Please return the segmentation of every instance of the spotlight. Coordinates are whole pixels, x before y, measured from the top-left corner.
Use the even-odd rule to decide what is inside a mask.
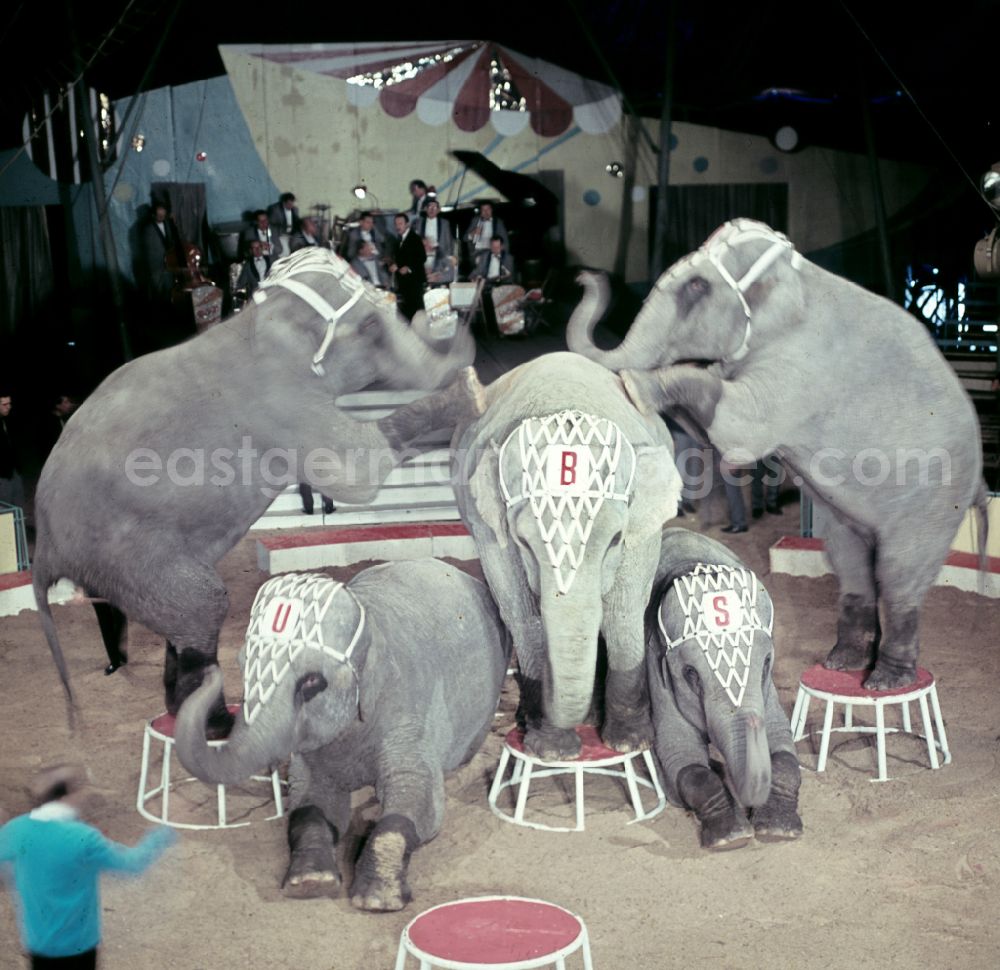
[[[778,149],[785,152],[793,152],[799,143],[799,135],[796,129],[789,125],[784,125],[777,129],[773,136],[773,142]]]
[[[145,143],[145,136],[142,134],[137,134],[133,138],[131,143],[133,148],[137,153],[141,153],[143,151]]]
[[[990,170],[984,174],[981,180],[980,186],[982,194],[991,207],[1000,211],[1000,163],[995,163]]]
[[[367,188],[365,183],[363,180],[353,187],[353,194],[357,199],[362,200],[366,198],[367,194]]]

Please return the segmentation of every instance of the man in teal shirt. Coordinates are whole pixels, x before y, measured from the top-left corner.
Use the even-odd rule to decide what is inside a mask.
[[[149,831],[134,848],[110,840],[79,817],[78,810],[89,786],[85,769],[75,766],[59,766],[42,772],[31,787],[35,807],[30,813],[18,816],[0,828],[0,864],[16,890],[18,915],[23,945],[28,952],[33,970],[56,968],[63,970],[89,970],[96,967],[100,930],[99,874],[106,870],[139,874],[151,865],[177,837],[171,828]]]

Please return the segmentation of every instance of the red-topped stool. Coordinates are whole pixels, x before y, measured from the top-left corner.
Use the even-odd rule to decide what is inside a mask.
[[[565,970],[567,957],[580,951],[584,970],[592,970],[588,934],[583,920],[564,908],[541,900],[517,897],[494,896],[463,899],[436,906],[419,915],[406,926],[401,935],[395,970],[404,970],[409,955],[419,959],[421,970],[526,970],[550,965]]]
[[[575,729],[582,745],[580,755],[573,760],[545,761],[525,751],[523,732],[517,727],[508,732],[488,798],[491,811],[505,821],[547,831],[583,831],[585,827],[584,778],[588,774],[614,777],[625,782],[635,817],[629,823],[653,818],[664,809],[666,802],[652,754],[648,749],[640,752],[621,753],[605,746],[593,725],[580,725]],[[574,780],[575,806],[575,826],[560,826],[525,819],[530,784],[533,780],[570,774]],[[498,805],[498,797],[505,789],[517,789],[515,804],[512,812]],[[643,790],[651,790],[657,801],[648,811],[643,804]],[[636,771],[637,761],[645,766],[646,778]],[[512,768],[510,776],[506,777],[508,766]]]
[[[876,741],[878,775],[873,781],[887,781],[886,734],[900,732],[914,735],[926,741],[931,770],[951,761],[934,678],[926,669],[918,667],[916,683],[891,690],[869,690],[863,687],[866,671],[834,671],[817,664],[802,674],[791,721],[793,741],[805,739],[810,700],[815,698],[826,703],[816,772],[823,772],[826,767],[831,733],[844,732],[875,735]],[[874,707],[876,725],[855,724],[853,718],[854,707]],[[912,728],[909,705],[911,701],[919,702],[924,734],[916,735]],[[900,706],[902,727],[887,727],[885,721],[885,707]],[[833,727],[834,709],[838,703],[844,706],[843,725]]]
[[[139,813],[149,820],[176,828],[197,830],[231,828],[249,825],[249,820],[234,822],[227,820],[226,785],[216,785],[215,810],[215,822],[184,821],[170,817],[171,794],[178,786],[192,782],[202,783],[192,776],[171,779],[171,763],[173,755],[176,717],[165,712],[145,724],[140,775],[136,806]],[[268,819],[280,818],[284,815],[283,790],[286,785],[276,768],[270,775],[254,775],[248,780],[257,783],[266,783],[271,787],[265,797],[273,802],[275,811]],[[159,772],[150,772],[152,742],[162,745]],[[158,796],[160,800],[160,814],[153,814],[147,804]],[[211,747],[226,743],[224,739],[207,742]],[[239,705],[229,705],[228,710],[234,714],[239,711]]]

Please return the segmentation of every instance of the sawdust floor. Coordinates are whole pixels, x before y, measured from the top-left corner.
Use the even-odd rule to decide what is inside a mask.
[[[231,811],[253,819],[247,828],[185,833],[160,864],[138,880],[104,879],[103,970],[294,967],[298,970],[382,970],[393,967],[400,930],[420,910],[459,897],[501,893],[543,898],[564,905],[585,918],[597,970],[644,968],[986,968],[1000,962],[1000,858],[998,760],[1000,748],[1000,601],[938,587],[929,594],[923,616],[921,661],[935,673],[954,762],[934,773],[926,768],[926,749],[918,739],[890,737],[889,784],[873,784],[874,748],[841,735],[824,774],[805,772],[800,803],[806,832],[798,843],[752,845],[716,855],[700,849],[694,819],[671,806],[654,820],[630,825],[623,793],[611,779],[587,782],[587,831],[555,835],[505,823],[489,812],[486,795],[516,704],[516,685],[508,679],[494,730],[472,762],[448,779],[446,821],[438,838],[415,853],[409,875],[415,900],[405,911],[381,916],[355,911],[344,898],[289,901],[278,890],[287,859],[283,821],[268,821],[260,793],[231,794]],[[67,605],[54,608],[83,718],[75,735],[66,726],[61,690],[33,611],[0,620],[1,806],[13,815],[26,809],[24,784],[38,766],[69,758],[86,761],[103,788],[92,817],[110,837],[133,843],[148,824],[135,810],[144,722],[161,711],[162,642],[144,629],[133,629],[129,667],[106,679],[97,623],[89,607]],[[782,517],[767,517],[728,541],[765,582],[776,604],[776,685],[790,715],[799,672],[827,654],[834,633],[836,594],[834,578],[808,579],[769,574],[767,549],[782,534],[796,532],[798,505],[790,504]],[[257,570],[254,537],[250,535],[220,565],[232,600],[219,651],[231,698],[238,688],[237,654],[253,595],[266,576]],[[0,968],[20,967],[10,896],[0,892]],[[180,816],[205,817],[213,793],[195,783],[183,787],[174,804]],[[357,793],[352,841],[378,812],[370,790]],[[569,817],[561,792],[540,784],[530,804]],[[353,847],[345,844],[340,858],[348,878]],[[815,754],[801,742],[801,761],[815,765]],[[351,570],[329,571],[345,579]]]

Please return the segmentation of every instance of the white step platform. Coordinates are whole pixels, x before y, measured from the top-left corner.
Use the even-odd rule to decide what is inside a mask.
[[[15,572],[0,574],[0,617],[16,615],[24,610],[36,610],[36,604],[32,586],[32,574],[29,569]],[[49,603],[62,604],[70,601],[75,593],[75,586],[69,580],[61,580],[49,590]]]
[[[445,431],[420,440],[413,446],[415,454],[390,473],[374,500],[366,505],[338,505],[331,515],[322,514],[322,497],[314,492],[314,514],[304,515],[297,485],[291,485],[278,495],[265,513],[250,529],[257,530],[317,528],[415,522],[460,521],[450,482],[449,432]],[[426,395],[428,391],[385,391],[377,390],[344,395],[337,399],[337,404],[360,421],[376,420],[390,413],[396,408]]]
[[[1000,557],[988,557],[986,571],[980,574],[978,554],[962,551],[952,551],[946,559],[936,580],[936,585],[953,587],[967,592],[980,593],[991,598],[1000,598]],[[772,546],[769,553],[771,572],[808,577],[819,577],[834,572],[825,553],[823,539],[794,536],[785,536]]]

